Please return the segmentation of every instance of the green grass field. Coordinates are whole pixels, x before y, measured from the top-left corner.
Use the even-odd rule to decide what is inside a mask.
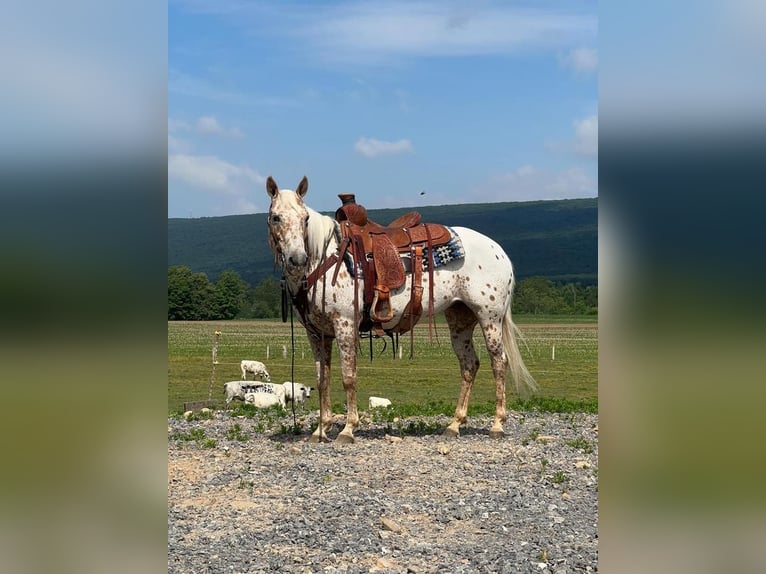
[[[184,401],[208,400],[212,371],[212,349],[216,330],[221,332],[211,397],[223,404],[222,386],[225,382],[240,379],[239,361],[243,359],[260,360],[266,364],[274,383],[291,380],[291,343],[290,324],[276,321],[247,321],[193,322],[168,322],[168,413],[181,412]],[[598,388],[598,325],[595,317],[541,317],[515,318],[526,340],[521,345],[524,361],[541,388],[536,398],[524,405],[547,410],[596,410]],[[425,321],[416,327],[414,341],[414,358],[409,360],[410,334],[400,337],[403,359],[392,357],[390,340],[384,353],[382,340],[374,340],[375,359],[369,362],[369,341],[361,341],[357,387],[360,409],[366,409],[369,395],[388,397],[395,405],[425,412],[442,411],[452,415],[459,392],[459,366],[450,346],[448,329],[443,320],[437,323],[438,342],[429,342],[428,328]],[[472,394],[470,412],[494,412],[494,383],[482,337],[478,328],[475,334],[475,344],[482,363]],[[315,368],[305,332],[297,322],[295,328],[295,381],[315,386]],[[332,367],[331,397],[335,413],[346,400],[340,380],[340,362],[335,348]],[[514,385],[509,384],[507,390],[509,408],[519,407]],[[317,395],[313,393],[308,403],[310,408],[318,408]]]

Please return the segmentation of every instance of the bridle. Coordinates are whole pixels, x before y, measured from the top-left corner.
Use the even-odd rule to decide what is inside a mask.
[[[310,265],[310,261],[308,245],[308,215],[303,221],[303,235],[304,249],[307,254],[304,272],[298,283],[297,289],[293,292],[287,280],[285,271],[287,260],[273,225],[281,220],[273,218],[278,216],[270,211],[268,215],[269,239],[270,245],[275,254],[275,265],[280,265],[283,274],[280,281],[282,322],[287,322],[287,313],[288,297],[299,314],[301,322],[307,330],[308,334],[316,339],[332,335],[327,335],[310,322],[308,317],[309,297],[309,291],[316,285],[317,280],[340,261],[337,251],[326,258],[326,252],[333,236],[338,242],[340,235],[339,225],[335,223],[333,233],[328,235],[325,239],[319,264],[310,273],[306,273]],[[323,283],[322,296],[322,312],[324,312],[326,299],[326,284]],[[313,291],[312,302],[316,304],[316,290]]]

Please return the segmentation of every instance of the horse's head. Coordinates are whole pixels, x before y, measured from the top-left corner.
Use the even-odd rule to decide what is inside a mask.
[[[271,199],[268,217],[269,237],[269,243],[284,271],[287,276],[296,279],[300,279],[305,275],[308,261],[306,242],[309,213],[302,199],[308,191],[308,179],[304,176],[295,191],[289,190],[280,190],[273,178],[269,176],[266,183],[267,192]]]

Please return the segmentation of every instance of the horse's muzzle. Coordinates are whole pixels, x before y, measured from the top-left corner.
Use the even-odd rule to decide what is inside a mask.
[[[285,257],[285,265],[288,270],[293,270],[302,269],[306,266],[307,260],[307,256],[305,252],[293,252]]]

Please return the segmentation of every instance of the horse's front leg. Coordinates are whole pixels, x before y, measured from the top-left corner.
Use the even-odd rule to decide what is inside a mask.
[[[355,439],[352,432],[359,426],[359,417],[357,408],[356,391],[357,360],[356,347],[357,341],[354,329],[346,328],[345,330],[336,328],[341,364],[343,386],[346,393],[347,413],[346,425],[336,438],[339,443],[353,443]]]
[[[327,433],[332,425],[332,416],[329,389],[333,337],[316,340],[309,335],[309,340],[315,360],[317,377],[317,387],[319,392],[320,418],[317,428],[311,436],[310,441],[318,443],[328,441]]]

